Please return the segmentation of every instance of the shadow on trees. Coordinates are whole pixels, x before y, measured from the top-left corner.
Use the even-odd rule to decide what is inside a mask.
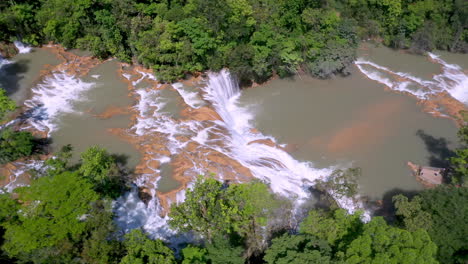
[[[395,208],[393,203],[392,198],[397,195],[402,194],[406,196],[410,199],[417,195],[420,191],[414,190],[410,190],[410,191],[397,188],[391,190],[386,192],[383,196],[381,204],[375,211],[374,209],[374,216],[381,216],[385,218],[389,223],[393,223],[396,221],[395,214],[396,209]]]
[[[17,61],[3,66],[0,72],[0,87],[6,90],[7,95],[10,96],[18,91],[20,87],[19,81],[24,78],[21,74],[28,72],[30,60],[25,59],[21,59]]]
[[[426,148],[430,154],[428,160],[429,166],[435,167],[446,168],[449,166],[448,158],[455,156],[455,152],[451,150],[448,146],[451,142],[446,139],[442,137],[437,138],[433,136],[428,134],[422,130],[417,130],[416,135],[422,139],[426,146]]]

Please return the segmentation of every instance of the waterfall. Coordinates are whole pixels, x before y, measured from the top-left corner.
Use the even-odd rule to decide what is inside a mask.
[[[420,99],[428,99],[428,96],[439,93],[444,91],[450,94],[454,98],[463,104],[468,105],[468,75],[463,72],[462,68],[457,65],[449,64],[433,53],[428,53],[428,57],[435,63],[439,64],[442,68],[442,73],[436,75],[430,80],[424,80],[407,73],[393,71],[388,68],[360,58],[355,63],[360,71],[369,78],[383,84],[393,90],[397,91],[410,93]]]
[[[319,178],[328,176],[333,171],[330,169],[316,169],[311,162],[301,162],[296,160],[284,150],[276,147],[253,142],[257,140],[268,139],[275,141],[274,138],[258,133],[251,133],[253,127],[250,123],[254,115],[244,107],[239,106],[238,100],[241,93],[238,85],[231,77],[227,70],[224,70],[219,73],[210,73],[207,87],[203,90],[206,92],[205,99],[212,103],[217,112],[221,117],[223,121],[223,125],[230,133],[224,137],[229,146],[228,148],[219,150],[219,151],[236,160],[246,167],[250,169],[254,176],[268,183],[273,191],[295,200],[300,203],[309,197],[309,193],[308,188]]]
[[[14,45],[15,45],[19,52],[20,53],[29,53],[32,49],[32,47],[24,44],[25,43],[23,43],[19,41],[14,41]]]

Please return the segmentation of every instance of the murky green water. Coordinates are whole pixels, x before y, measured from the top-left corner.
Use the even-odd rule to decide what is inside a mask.
[[[134,102],[132,98],[128,96],[128,89],[126,84],[120,78],[117,71],[119,67],[117,61],[108,61],[90,70],[87,76],[81,79],[87,82],[91,82],[95,83],[95,87],[83,94],[84,99],[74,103],[74,108],[77,113],[64,114],[60,118],[60,125],[58,129],[51,134],[53,141],[52,145],[54,149],[59,149],[62,145],[71,144],[74,148],[74,156],[73,161],[79,161],[79,154],[91,146],[96,145],[106,148],[109,153],[113,154],[126,161],[128,167],[132,168],[139,163],[140,155],[136,149],[129,143],[110,133],[108,130],[114,128],[128,128],[131,122],[130,115],[117,115],[104,119],[94,116],[103,112],[110,107],[124,108],[133,106]]]
[[[12,63],[3,66],[0,72],[0,87],[4,88],[9,96],[20,106],[30,95],[30,89],[34,84],[38,82],[40,78],[39,74],[46,64],[57,65],[61,62],[53,53],[45,49],[32,49],[30,53],[19,54],[13,58],[9,59]]]
[[[447,119],[435,118],[424,112],[415,99],[407,96],[384,90],[384,86],[367,78],[354,67],[352,75],[345,78],[339,77],[329,80],[319,80],[304,76],[298,76],[292,79],[275,80],[263,86],[244,91],[241,100],[243,104],[249,105],[255,114],[254,122],[256,127],[265,134],[273,135],[280,143],[290,144],[292,156],[304,161],[311,161],[320,167],[335,166],[357,166],[362,168],[363,175],[360,180],[361,192],[375,199],[379,199],[388,191],[398,189],[409,191],[422,189],[421,185],[417,182],[406,165],[408,161],[423,165],[441,166],[446,162],[445,158],[457,144],[456,134],[457,129],[453,121]],[[425,57],[417,57],[383,48],[367,50],[367,56],[387,67],[396,67],[400,71],[408,71],[423,78],[439,72],[441,67],[432,65]]]

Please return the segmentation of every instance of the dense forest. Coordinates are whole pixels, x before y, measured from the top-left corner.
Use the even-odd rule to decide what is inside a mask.
[[[96,56],[104,58],[112,55],[123,61],[135,61],[153,69],[160,80],[171,81],[181,78],[186,74],[210,70],[217,71],[226,66],[243,81],[263,81],[275,74],[286,76],[300,71],[324,78],[336,73],[347,74],[347,66],[353,62],[359,40],[371,38],[391,47],[408,48],[415,52],[439,49],[461,52],[468,52],[468,3],[463,0],[314,0],[12,0],[0,2],[0,41],[20,40],[33,45],[40,45],[50,42],[59,43],[68,48],[88,49]]]

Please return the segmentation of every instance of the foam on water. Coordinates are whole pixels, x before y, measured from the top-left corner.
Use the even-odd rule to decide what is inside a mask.
[[[180,95],[183,99],[186,104],[195,109],[198,108],[203,105],[203,101],[199,98],[198,92],[194,91],[189,91],[185,88],[184,88],[182,83],[175,83],[171,85]]]
[[[6,59],[1,56],[0,57],[0,69],[5,65],[9,64],[12,62]]]
[[[28,186],[24,183],[21,183],[17,182],[18,178],[23,174],[27,172],[32,170],[37,171],[41,171],[45,170],[44,163],[44,161],[40,160],[33,160],[29,162],[14,162],[13,165],[18,169],[14,171],[13,172],[10,176],[10,180],[9,182],[3,189],[10,193],[14,191],[14,189],[18,188],[19,187]],[[0,190],[0,194],[4,191]]]
[[[86,100],[85,92],[89,90],[95,86],[95,83],[89,82],[85,82],[78,78],[67,74],[63,72],[58,72],[45,78],[42,83],[32,89],[33,94],[32,98],[26,101],[25,104],[30,110],[27,120],[31,126],[41,131],[45,131],[49,134],[57,129],[59,118],[62,114],[69,113],[79,114],[74,107],[74,103],[80,100]]]
[[[19,52],[20,53],[29,53],[32,49],[32,47],[24,44],[25,43],[23,43],[19,41],[14,41],[14,45],[15,45]]]
[[[450,64],[439,58],[440,57],[432,53],[429,53],[430,58],[443,66],[443,73],[437,75],[433,78],[438,81],[451,96],[466,105],[468,105],[468,75],[464,73],[462,68],[459,66],[454,64]]]
[[[410,93],[420,99],[428,99],[428,96],[445,91],[449,93],[452,97],[468,106],[468,75],[463,72],[462,68],[457,65],[449,64],[432,53],[428,53],[429,58],[434,62],[442,66],[442,73],[436,75],[430,80],[424,80],[407,73],[393,71],[388,68],[366,60],[359,58],[355,63],[361,72],[369,78],[385,85],[393,90]]]

